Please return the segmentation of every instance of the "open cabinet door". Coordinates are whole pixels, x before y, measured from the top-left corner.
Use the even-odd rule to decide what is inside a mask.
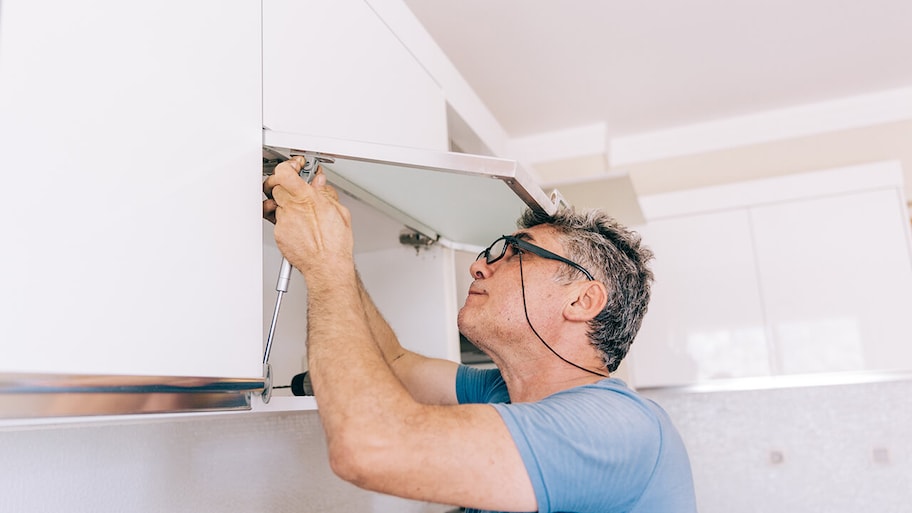
[[[395,219],[432,240],[444,239],[453,243],[483,247],[498,237],[515,229],[515,221],[526,207],[553,214],[557,207],[556,198],[544,193],[517,162],[510,160],[451,152],[444,152],[314,137],[297,134],[264,130],[264,146],[285,157],[293,155],[310,155],[328,160],[323,166],[329,180],[333,185]]]

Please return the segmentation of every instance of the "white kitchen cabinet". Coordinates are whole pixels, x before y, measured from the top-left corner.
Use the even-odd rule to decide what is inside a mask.
[[[897,190],[888,188],[752,208],[751,215],[756,244],[757,267],[761,270],[761,288],[765,301],[765,309],[777,360],[774,367],[782,374],[851,371],[912,370],[912,317],[912,268],[904,208]]]
[[[334,139],[446,151],[448,147],[445,94],[392,31],[364,0],[264,0],[263,73],[264,81],[263,124],[271,130]]]
[[[0,273],[0,372],[65,375],[208,376],[255,378],[261,377],[261,144],[261,9],[259,1],[169,0],[150,2],[27,0],[3,0],[0,29],[0,232],[5,250]]]
[[[645,242],[656,251],[654,297],[631,353],[630,366],[635,384],[640,387],[704,384],[724,379],[849,372],[912,370],[912,352],[907,343],[912,331],[912,249],[898,163],[880,163],[643,198],[642,203],[649,222],[641,229]]]
[[[655,276],[652,297],[645,319],[631,351],[631,371],[638,386],[665,386],[686,384],[716,379],[765,376],[770,374],[770,360],[749,217],[745,209],[654,220],[639,230],[656,256],[652,266]]]

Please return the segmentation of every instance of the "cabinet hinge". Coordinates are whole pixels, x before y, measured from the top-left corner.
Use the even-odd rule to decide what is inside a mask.
[[[410,246],[416,248],[416,255],[422,248],[426,248],[436,243],[438,239],[433,239],[410,228],[405,228],[400,232],[399,239],[400,244]]]

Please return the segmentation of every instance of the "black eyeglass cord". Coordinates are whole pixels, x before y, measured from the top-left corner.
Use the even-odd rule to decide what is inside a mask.
[[[609,375],[600,373],[583,367],[568,360],[555,351],[539,334],[530,321],[527,309],[522,262],[522,252],[518,252],[521,283],[521,288],[523,303],[525,317],[529,326],[532,331],[545,347],[561,360],[570,365],[586,372],[605,378],[609,378]]]

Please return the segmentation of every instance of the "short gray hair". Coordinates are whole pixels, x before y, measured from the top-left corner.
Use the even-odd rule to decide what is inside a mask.
[[[567,252],[565,256],[583,266],[598,280],[604,283],[608,290],[608,300],[604,309],[589,322],[589,337],[591,342],[600,352],[609,372],[614,372],[627,353],[640,327],[648,306],[653,274],[647,263],[654,257],[652,251],[642,244],[640,235],[620,224],[617,220],[598,210],[576,211],[572,208],[562,208],[552,215],[527,209],[517,221],[518,228],[525,229],[540,225],[549,225],[558,231],[558,239]],[[580,273],[567,265],[558,276],[563,280],[578,279]]]

